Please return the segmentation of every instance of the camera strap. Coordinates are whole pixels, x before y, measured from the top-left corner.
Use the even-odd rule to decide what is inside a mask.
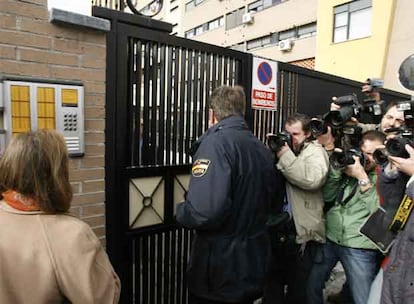
[[[414,202],[409,196],[405,195],[404,196],[392,221],[388,229],[396,233],[404,228],[405,225],[410,215],[413,208]]]
[[[349,183],[351,179],[347,178],[340,188],[337,196],[336,203],[341,205],[343,206],[354,196],[356,192],[358,187],[358,183],[355,183],[352,188],[351,191],[345,199],[343,199],[345,189]]]

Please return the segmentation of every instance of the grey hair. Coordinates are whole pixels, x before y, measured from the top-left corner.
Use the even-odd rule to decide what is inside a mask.
[[[237,115],[244,116],[246,104],[246,98],[243,87],[239,86],[229,87],[231,86],[221,86],[213,90],[210,99],[210,108],[214,110],[214,114],[217,120],[220,121],[225,118],[230,116]]]

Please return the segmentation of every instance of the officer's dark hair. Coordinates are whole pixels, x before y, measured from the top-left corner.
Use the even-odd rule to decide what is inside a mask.
[[[362,134],[361,143],[362,143],[367,140],[372,141],[378,141],[384,143],[386,139],[386,135],[382,132],[375,130],[371,130]]]
[[[225,118],[230,116],[237,115],[244,116],[246,102],[246,98],[243,87],[239,86],[229,87],[231,86],[221,86],[213,90],[210,99],[210,108],[214,110],[214,114],[217,120],[220,121]]]
[[[311,131],[310,124],[311,119],[310,118],[308,115],[300,113],[294,113],[294,114],[290,116],[286,119],[285,124],[291,125],[299,121],[300,122],[302,123],[302,130],[307,134]]]

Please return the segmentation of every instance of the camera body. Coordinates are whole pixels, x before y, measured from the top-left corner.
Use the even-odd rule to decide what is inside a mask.
[[[414,101],[401,101],[397,103],[397,110],[404,112],[405,125],[397,129],[398,130],[392,129],[388,130],[388,132],[392,132],[397,131],[398,133],[397,137],[390,139],[387,141],[385,149],[378,149],[374,152],[373,157],[376,163],[380,165],[385,164],[388,160],[388,156],[392,156],[404,158],[408,158],[410,157],[408,153],[405,148],[405,145],[408,144],[414,147]]]
[[[364,155],[361,150],[354,148],[353,148],[339,152],[336,151],[332,153],[329,159],[332,167],[333,168],[337,170],[344,170],[347,166],[355,163],[353,156],[356,156],[360,158],[360,163],[364,166],[365,162],[365,158]]]
[[[372,93],[374,89],[380,88],[383,87],[384,82],[383,81],[382,79],[378,78],[369,78],[365,81],[365,85],[369,86],[368,87],[368,88],[364,90],[364,93]]]
[[[346,95],[338,97],[335,99],[334,103],[340,106],[340,109],[338,110],[331,111],[325,115],[325,122],[334,127],[339,127],[343,125],[343,124],[351,119],[351,117],[358,117],[359,113],[362,108],[362,106],[359,102],[357,97],[354,93],[350,95]]]
[[[285,132],[280,132],[276,134],[269,134],[267,137],[267,143],[269,147],[272,152],[276,153],[287,143],[290,148],[292,149],[293,145],[293,141],[292,137],[289,133]]]
[[[310,128],[312,134],[315,138],[323,134],[327,133],[328,129],[328,125],[325,121],[324,119],[316,118],[314,119],[312,119],[309,124]]]

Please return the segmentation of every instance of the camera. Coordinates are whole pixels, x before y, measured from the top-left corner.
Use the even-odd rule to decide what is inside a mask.
[[[363,153],[358,149],[350,148],[352,149],[345,150],[341,152],[336,151],[332,153],[329,159],[332,167],[333,168],[337,170],[342,170],[346,168],[346,166],[350,165],[355,163],[353,156],[356,156],[360,158],[360,161],[363,166],[365,163],[365,158]]]
[[[388,160],[388,156],[392,156],[404,158],[408,158],[410,157],[408,153],[405,148],[405,145],[408,144],[414,147],[414,136],[413,132],[414,128],[414,106],[413,102],[407,101],[401,101],[397,103],[397,110],[405,112],[404,113],[405,126],[398,128],[392,128],[385,131],[388,132],[397,132],[398,136],[387,141],[385,149],[378,149],[374,151],[373,157],[376,163],[380,165],[385,164]]]
[[[310,128],[312,134],[315,138],[323,134],[327,133],[328,129],[328,126],[326,122],[322,119],[318,118],[315,118],[311,120],[309,124]]]
[[[290,134],[286,132],[280,132],[276,134],[269,134],[267,137],[267,143],[269,147],[272,152],[276,153],[287,143],[290,148],[292,149],[293,143],[292,138]]]
[[[367,87],[364,90],[363,88],[363,93],[372,93],[374,89],[382,87],[384,83],[382,79],[378,78],[369,78],[365,81],[365,85],[369,86]]]
[[[352,95],[348,95],[337,97],[334,101],[334,103],[341,106],[339,110],[331,111],[325,116],[325,122],[335,127],[339,127],[343,125],[343,124],[351,119],[351,117],[357,117],[362,107],[358,100],[357,96],[354,94],[350,94]]]

